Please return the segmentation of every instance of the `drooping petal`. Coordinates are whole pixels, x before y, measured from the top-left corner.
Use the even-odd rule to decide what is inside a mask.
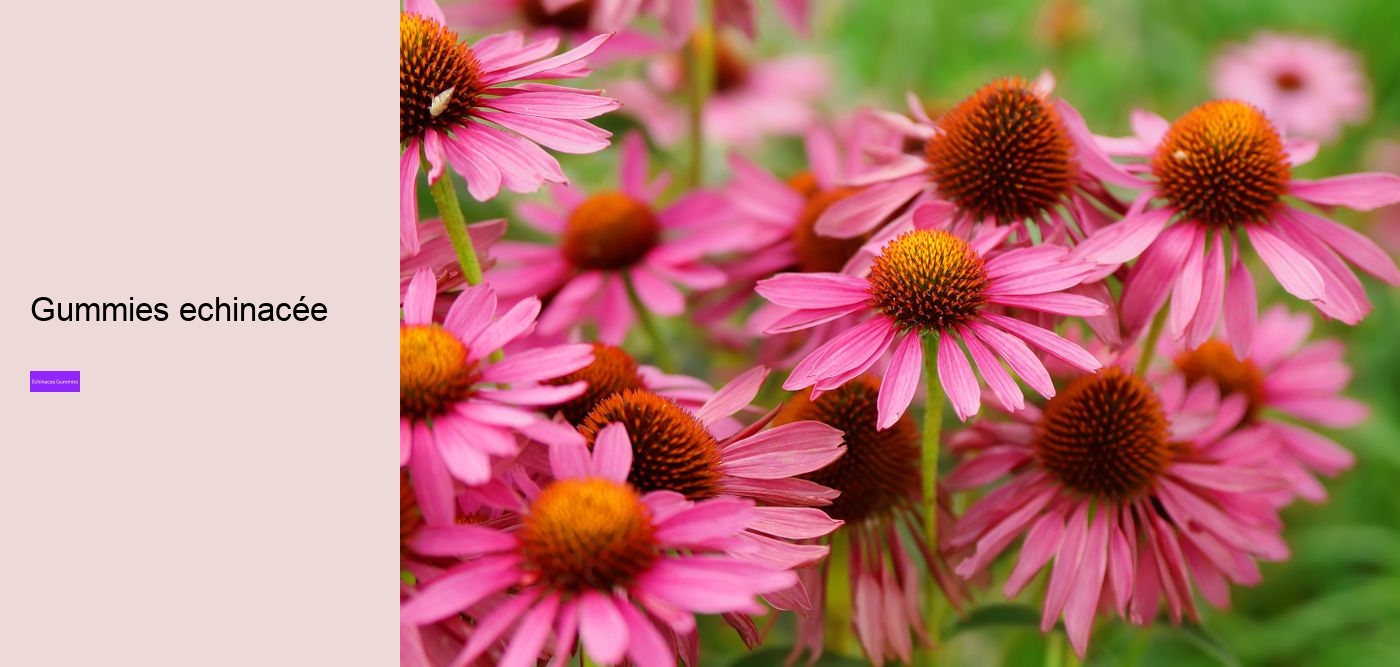
[[[1400,202],[1400,176],[1386,173],[1372,172],[1345,175],[1315,180],[1293,179],[1289,182],[1289,194],[1315,204],[1344,206],[1360,211],[1366,211]]]
[[[903,416],[912,400],[921,378],[923,361],[923,351],[920,337],[917,332],[910,331],[896,347],[877,396],[877,411],[878,417],[877,430],[883,430],[893,425]]]

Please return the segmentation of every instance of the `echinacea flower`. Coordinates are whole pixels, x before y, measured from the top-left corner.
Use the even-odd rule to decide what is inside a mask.
[[[540,322],[540,332],[546,336],[574,330],[589,320],[598,324],[598,340],[615,345],[621,343],[637,316],[628,293],[632,288],[642,307],[662,316],[680,315],[685,309],[684,295],[675,285],[696,289],[714,288],[725,279],[722,272],[699,261],[705,256],[732,247],[737,233],[726,227],[728,209],[723,199],[708,191],[696,190],[663,207],[656,201],[670,179],[664,174],[649,182],[647,148],[640,134],[632,133],[622,142],[620,161],[620,189],[588,195],[570,186],[556,186],[551,190],[559,209],[528,201],[517,206],[516,211],[531,226],[560,237],[555,245],[502,240],[493,250],[499,262],[492,275],[503,298],[539,296],[548,300]]]
[[[1366,118],[1370,109],[1369,84],[1356,54],[1328,40],[1265,31],[1245,43],[1229,45],[1213,63],[1211,82],[1213,90],[1218,97],[1244,100],[1258,106],[1291,135],[1308,137],[1326,142],[1336,139],[1343,125],[1360,122]]]
[[[895,128],[922,144],[922,154],[893,153],[884,167],[867,171],[851,183],[870,186],[827,209],[817,222],[817,232],[833,237],[851,237],[869,233],[905,206],[929,208],[928,215],[943,217],[941,225],[965,235],[974,225],[1038,223],[1044,238],[1059,238],[1066,233],[1081,235],[1096,229],[1103,216],[1085,197],[1110,205],[1117,205],[1101,183],[1131,184],[1135,181],[1111,162],[1094,141],[1079,113],[1065,101],[1051,97],[1055,81],[1047,73],[1033,83],[1013,76],[988,83],[933,122],[918,99],[909,100],[913,120],[891,114],[882,116]],[[1066,230],[1068,220],[1077,223]]]
[[[559,38],[566,44],[580,44],[601,33],[611,33],[612,37],[589,57],[593,65],[601,67],[617,60],[660,53],[670,48],[664,41],[642,31],[628,28],[640,8],[640,0],[464,0],[444,3],[443,10],[450,27],[468,32],[498,32],[504,30],[520,30],[530,39]]]
[[[866,374],[814,400],[804,391],[785,402],[773,422],[778,425],[805,420],[819,421],[843,432],[847,452],[830,464],[804,477],[841,492],[824,511],[845,524],[822,542],[829,543],[839,535],[845,538],[849,571],[839,572],[826,561],[820,568],[799,571],[817,612],[800,617],[793,658],[805,650],[810,661],[818,660],[823,650],[824,617],[835,610],[828,609],[826,592],[832,577],[850,577],[851,623],[868,659],[877,666],[890,657],[910,663],[915,636],[927,642],[918,601],[923,577],[932,576],[955,606],[961,606],[963,591],[938,547],[927,542],[920,503],[920,433],[910,417],[904,416],[887,429],[877,429],[878,379]],[[938,522],[942,535],[951,535],[954,520],[944,503],[940,503]],[[911,540],[919,557],[911,559],[908,545]]]
[[[995,312],[999,306],[1074,316],[1103,315],[1107,306],[1090,298],[1059,292],[1082,281],[1096,267],[1080,262],[1066,262],[1067,249],[1048,244],[993,253],[1010,229],[1004,228],[977,236],[971,243],[945,230],[914,229],[886,243],[865,277],[833,273],[782,274],[759,283],[756,290],[769,301],[795,310],[769,329],[775,332],[799,330],[854,313],[870,318],[833,338],[798,363],[783,386],[790,391],[812,386],[817,393],[837,388],[869,369],[892,344],[895,349],[879,393],[879,428],[890,428],[908,408],[917,389],[924,364],[923,335],[937,335],[937,374],[959,418],[965,420],[978,412],[981,391],[966,354],[970,353],[988,386],[1007,410],[1020,409],[1024,397],[1002,361],[1043,397],[1055,394],[1044,364],[1027,348],[1027,342],[1087,372],[1099,368],[1100,362],[1082,348],[1041,327]]]
[[[1345,349],[1340,340],[1330,339],[1306,342],[1313,323],[1308,315],[1293,315],[1280,305],[1266,311],[1259,321],[1249,355],[1241,360],[1226,342],[1212,338],[1191,351],[1164,341],[1163,346],[1175,372],[1182,374],[1189,383],[1205,381],[1214,383],[1222,394],[1240,394],[1248,400],[1243,426],[1256,425],[1280,446],[1280,470],[1290,479],[1292,495],[1314,502],[1326,500],[1326,492],[1312,473],[1334,476],[1351,467],[1355,460],[1351,452],[1327,437],[1305,426],[1313,424],[1329,428],[1346,428],[1358,425],[1370,413],[1364,404],[1339,394],[1352,376],[1344,357]]]
[[[567,153],[591,153],[606,147],[611,134],[584,121],[618,107],[617,102],[597,92],[536,83],[518,83],[530,79],[582,78],[590,73],[584,59],[608,38],[602,34],[563,54],[546,58],[558,45],[554,38],[526,44],[520,32],[509,32],[487,37],[470,44],[458,41],[458,34],[446,27],[441,9],[433,0],[406,0],[400,19],[401,245],[412,253],[418,251],[416,185],[422,157],[427,159],[430,182],[438,182],[448,164],[467,181],[469,194],[479,201],[493,198],[503,187],[516,192],[532,192],[546,182],[562,183],[566,181],[557,161],[539,146]]]
[[[871,145],[873,130],[884,129],[870,121],[871,113],[856,113],[834,133],[815,125],[804,134],[808,169],[784,181],[736,153],[730,156],[731,181],[724,190],[734,209],[735,223],[749,231],[743,245],[722,266],[728,275],[725,286],[710,295],[713,300],[698,307],[694,315],[697,322],[714,327],[752,300],[755,282],[783,271],[834,272],[848,270],[867,237],[833,238],[816,233],[815,220],[830,206],[858,190],[838,184],[866,167],[858,147]],[[761,339],[760,361],[788,367],[828,338],[826,329],[842,324],[838,321],[786,336],[768,336]],[[789,313],[788,309],[765,302],[748,317],[743,332],[731,336],[744,343],[762,333],[770,323]]]
[[[444,315],[451,304],[454,293],[466,284],[466,278],[441,220],[436,218],[422,221],[419,225],[420,249],[414,254],[400,246],[400,277],[401,303],[411,281],[420,269],[427,268],[437,279],[438,298],[434,310],[435,317]],[[490,254],[490,249],[506,233],[506,219],[494,219],[467,225],[467,231],[480,267],[485,271],[494,265],[494,259]]]
[[[579,442],[563,444],[550,450],[555,479],[532,496],[513,530],[476,525],[426,526],[414,540],[413,548],[424,555],[462,558],[462,562],[428,583],[401,607],[401,623],[418,627],[451,617],[490,597],[501,598],[487,611],[481,613],[453,665],[466,665],[499,648],[491,663],[507,667],[534,666],[543,655],[566,661],[581,638],[583,649],[595,663],[613,665],[625,658],[640,667],[676,665],[676,652],[666,635],[690,636],[695,630],[694,614],[762,613],[755,596],[792,586],[797,579],[791,572],[730,553],[737,535],[757,519],[753,502],[732,497],[693,501],[671,491],[640,492],[626,482],[635,459],[623,426],[610,426],[599,433],[591,453]]]
[[[945,486],[952,490],[974,489],[1010,477],[977,501],[960,517],[952,547],[975,546],[975,552],[955,570],[967,578],[982,572],[1020,537],[1025,536],[1014,567],[1003,588],[1006,597],[1015,597],[1047,564],[1051,566],[1040,628],[1047,633],[1062,615],[1073,650],[1083,658],[1096,612],[1109,609],[1139,625],[1154,621],[1163,598],[1172,621],[1199,620],[1193,588],[1214,606],[1228,606],[1229,582],[1252,585],[1261,579],[1256,561],[1287,558],[1276,507],[1266,495],[1286,483],[1269,468],[1268,437],[1251,429],[1231,433],[1246,408],[1243,396],[1221,397],[1211,383],[1198,383],[1188,390],[1180,375],[1153,386],[1115,365],[1072,381],[1042,408],[1028,406],[1006,422],[980,422],[951,440],[955,453],[976,453],[951,473]]]
[[[714,396],[715,390],[702,380],[683,375],[667,374],[653,366],[639,364],[635,358],[617,346],[595,342],[593,347],[593,360],[585,367],[546,382],[547,384],[566,385],[582,381],[587,385],[583,393],[553,408],[560,412],[568,423],[578,427],[600,402],[614,395],[630,390],[646,390],[674,401],[680,406],[693,412]]]
[[[693,34],[700,5],[696,0],[645,0],[645,10],[659,19],[671,37],[678,43]],[[715,28],[732,27],[744,32],[751,40],[755,37],[757,6],[756,0],[713,0]],[[775,4],[781,17],[795,30],[806,34],[809,28],[810,0],[776,0]]]
[[[552,405],[577,396],[586,389],[582,383],[560,386],[543,385],[539,382],[583,367],[592,360],[589,345],[564,345],[521,352],[502,360],[492,359],[492,353],[532,329],[541,304],[535,299],[525,299],[498,316],[495,290],[487,283],[464,288],[441,323],[434,322],[432,312],[436,292],[432,273],[426,267],[417,272],[404,297],[400,344],[401,436],[400,465],[408,465],[423,515],[430,524],[453,521],[453,477],[468,485],[483,484],[492,478],[491,457],[512,457],[519,449],[517,433],[554,445],[578,439],[572,431],[527,410],[536,406]]]
[[[1166,322],[1171,336],[1194,348],[1209,337],[1223,311],[1226,336],[1238,356],[1246,356],[1257,317],[1257,299],[1252,276],[1240,257],[1246,240],[1286,292],[1314,304],[1323,314],[1351,325],[1361,321],[1371,307],[1359,280],[1343,259],[1391,285],[1400,285],[1400,273],[1393,259],[1358,231],[1285,201],[1287,195],[1320,207],[1340,205],[1363,211],[1400,201],[1400,175],[1363,173],[1312,180],[1294,178],[1291,171],[1316,155],[1316,141],[1286,141],[1262,110],[1238,100],[1216,100],[1199,105],[1173,123],[1143,111],[1133,114],[1134,138],[1104,140],[1110,152],[1149,160],[1131,167],[1155,177],[1138,185],[1142,191],[1122,220],[1100,230],[1075,249],[1075,256],[1112,267],[1137,259],[1125,282],[1120,310],[1127,331],[1138,331],[1171,299]]]
[[[713,89],[705,100],[701,121],[703,134],[707,141],[736,146],[752,146],[768,136],[799,135],[817,120],[815,106],[830,88],[830,73],[827,63],[819,57],[808,55],[790,55],[758,59],[749,58],[721,34],[713,40],[715,71]],[[620,81],[610,86],[610,91],[623,105],[622,112],[636,117],[655,141],[664,146],[674,145],[684,137],[690,122],[685,102],[677,96],[684,94],[687,78],[685,61],[678,55],[654,59],[648,67],[646,80]]]

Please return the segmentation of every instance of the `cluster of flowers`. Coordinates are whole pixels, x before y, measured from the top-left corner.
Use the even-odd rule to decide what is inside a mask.
[[[597,664],[697,664],[696,614],[720,614],[751,647],[763,639],[753,617],[777,609],[798,615],[796,657],[822,654],[826,613],[847,616],[868,659],[910,661],[915,646],[937,643],[937,606],[966,610],[996,558],[1020,544],[1004,593],[1014,597],[1044,570],[1043,631],[1060,623],[1082,657],[1096,616],[1116,616],[1137,624],[1198,618],[1198,598],[1223,607],[1231,585],[1259,582],[1258,561],[1287,558],[1278,510],[1297,499],[1324,499],[1317,477],[1346,470],[1351,454],[1309,427],[1347,427],[1365,418],[1365,407],[1339,395],[1351,375],[1337,340],[1308,341],[1312,315],[1257,304],[1256,257],[1281,288],[1330,318],[1355,325],[1371,307],[1352,265],[1394,286],[1400,279],[1395,263],[1369,239],[1322,214],[1335,205],[1366,210],[1400,201],[1400,176],[1372,173],[1304,181],[1291,173],[1318,151],[1314,140],[1288,139],[1256,105],[1229,99],[1205,102],[1174,121],[1136,111],[1132,137],[1096,137],[1049,77],[992,81],[935,119],[914,99],[907,115],[864,109],[826,126],[787,92],[770,107],[758,92],[802,67],[766,74],[695,34],[693,1],[498,0],[442,9],[430,0],[409,0],[401,13],[401,660],[404,665],[561,664],[580,651]],[[550,152],[596,153],[612,140],[588,120],[620,106],[603,92],[535,82],[588,77],[591,57],[624,58],[679,49],[714,57],[703,134],[800,121],[809,169],[784,179],[735,154],[728,185],[675,192],[666,174],[652,175],[642,134],[621,138],[615,189],[587,193],[571,184]],[[667,356],[656,316],[680,316],[756,364],[721,387],[640,362],[621,347],[635,328],[650,334],[654,359]],[[552,202],[516,201],[512,212],[551,243],[503,240],[504,220],[464,224],[448,167],[477,201],[548,186]],[[753,34],[755,8],[748,0],[714,0],[715,22]],[[753,406],[771,369],[788,369],[775,408]],[[464,42],[456,30],[513,20],[528,28]],[[441,219],[419,220],[417,184],[425,174]],[[799,30],[805,25],[805,2],[778,3]],[[640,111],[657,110],[667,98],[648,82]],[[828,585],[848,591],[850,612],[828,604]],[[906,411],[922,392],[926,407],[923,433]],[[658,144],[675,138],[665,120],[646,123]],[[668,29],[653,37],[630,27],[640,16]],[[945,400],[962,427],[940,435]],[[679,61],[663,79],[681,85],[692,75]]]

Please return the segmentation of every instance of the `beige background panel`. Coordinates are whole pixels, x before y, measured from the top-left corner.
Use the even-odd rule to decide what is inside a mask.
[[[14,3],[0,22],[0,230],[0,350],[0,572],[0,665],[388,665],[397,660],[396,550],[392,543],[395,441],[397,251],[393,4],[376,3],[117,3]],[[223,300],[293,302],[302,296],[329,307],[326,322],[183,322],[176,312],[181,303]],[[165,302],[172,315],[166,322],[37,322],[29,305],[39,295],[65,302]],[[81,394],[29,394],[29,370],[80,370]]]

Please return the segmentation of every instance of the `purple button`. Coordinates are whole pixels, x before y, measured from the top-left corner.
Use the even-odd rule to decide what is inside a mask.
[[[30,392],[80,392],[80,371],[30,371]]]

